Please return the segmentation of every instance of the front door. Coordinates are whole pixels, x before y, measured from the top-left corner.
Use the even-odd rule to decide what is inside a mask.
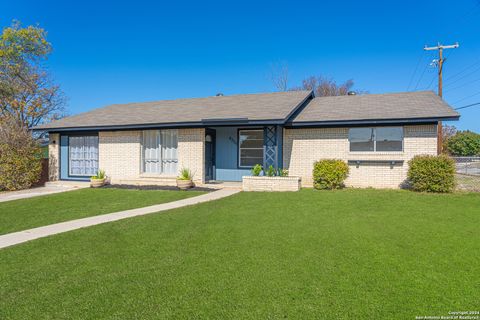
[[[215,180],[215,133],[216,133],[214,129],[206,129],[205,142],[205,180],[207,181],[211,180]]]

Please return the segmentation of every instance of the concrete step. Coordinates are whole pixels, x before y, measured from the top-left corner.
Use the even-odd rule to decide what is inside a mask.
[[[45,187],[56,187],[75,188],[83,188],[90,187],[90,182],[88,181],[71,181],[63,180],[60,180],[56,181],[50,181],[45,183]]]

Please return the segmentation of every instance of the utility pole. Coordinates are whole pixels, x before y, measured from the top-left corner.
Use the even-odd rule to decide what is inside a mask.
[[[431,47],[427,47],[425,44],[424,51],[438,50],[439,54],[439,59],[432,61],[437,65],[438,69],[438,94],[442,99],[443,97],[443,64],[445,60],[443,57],[443,49],[454,49],[459,47],[458,42],[453,45],[442,45],[439,43],[437,43],[437,46]],[[437,153],[441,155],[443,142],[442,129],[442,123],[443,122],[439,121],[437,127]]]

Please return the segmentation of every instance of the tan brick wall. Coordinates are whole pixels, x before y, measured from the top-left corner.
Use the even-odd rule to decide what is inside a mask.
[[[59,179],[59,172],[60,164],[59,166],[60,156],[60,152],[59,154],[60,146],[60,138],[59,134],[50,134],[49,137],[49,144],[48,148],[49,158],[49,165],[48,169],[49,173],[49,181],[55,181]]]
[[[301,186],[301,179],[298,177],[274,177],[252,176],[244,176],[242,180],[242,187],[243,191],[298,191]]]
[[[178,153],[179,161],[178,168],[179,170],[184,167],[190,169],[194,176],[194,181],[201,183],[205,183],[204,176],[204,171],[205,165],[204,161],[205,145],[204,141],[205,139],[205,128],[191,128],[187,129],[178,129]]]
[[[405,181],[408,169],[408,161],[417,154],[430,154],[435,155],[437,151],[437,140],[436,125],[413,125],[404,127],[404,152],[349,152],[348,128],[322,128],[284,129],[284,167],[288,169],[291,176],[302,176],[302,185],[312,187],[312,177],[313,163],[318,160],[328,158],[341,159],[345,161],[352,160],[404,160],[403,165],[392,165],[381,163],[373,163],[357,165],[350,165],[350,174],[346,181],[347,186],[358,187],[397,188]]]
[[[114,184],[119,179],[125,179],[138,178],[140,174],[141,144],[141,131],[110,131],[106,132],[99,132],[99,169],[103,169]]]
[[[135,180],[142,179],[152,184],[159,182],[166,182],[165,178],[173,178],[162,175],[158,175],[158,181],[154,180],[155,176],[151,175],[147,176],[141,174],[141,150],[142,130],[136,131],[117,131],[99,132],[99,168],[105,170],[107,175],[111,178],[112,183],[116,183],[122,180],[131,182]],[[178,168],[187,167],[194,173],[194,181],[204,183],[204,136],[205,132],[203,128],[197,129],[178,129]],[[164,184],[173,184],[170,180]]]

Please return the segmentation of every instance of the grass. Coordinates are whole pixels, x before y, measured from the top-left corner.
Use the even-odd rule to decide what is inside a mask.
[[[304,190],[298,193],[241,193],[221,200],[97,226],[41,239],[0,251],[0,319],[40,318],[45,319],[136,319],[189,318],[202,319],[410,319],[425,315],[447,315],[449,311],[479,310],[480,292],[480,211],[480,195],[463,193],[447,195],[418,194],[406,191],[351,190],[327,192]]]
[[[38,197],[10,201],[0,203],[0,234],[4,234],[8,233],[65,221],[124,210],[136,208],[178,200],[202,194],[204,192],[192,191],[187,192],[177,191],[135,190],[116,189],[112,188],[100,189],[92,189],[88,188],[78,190]]]

